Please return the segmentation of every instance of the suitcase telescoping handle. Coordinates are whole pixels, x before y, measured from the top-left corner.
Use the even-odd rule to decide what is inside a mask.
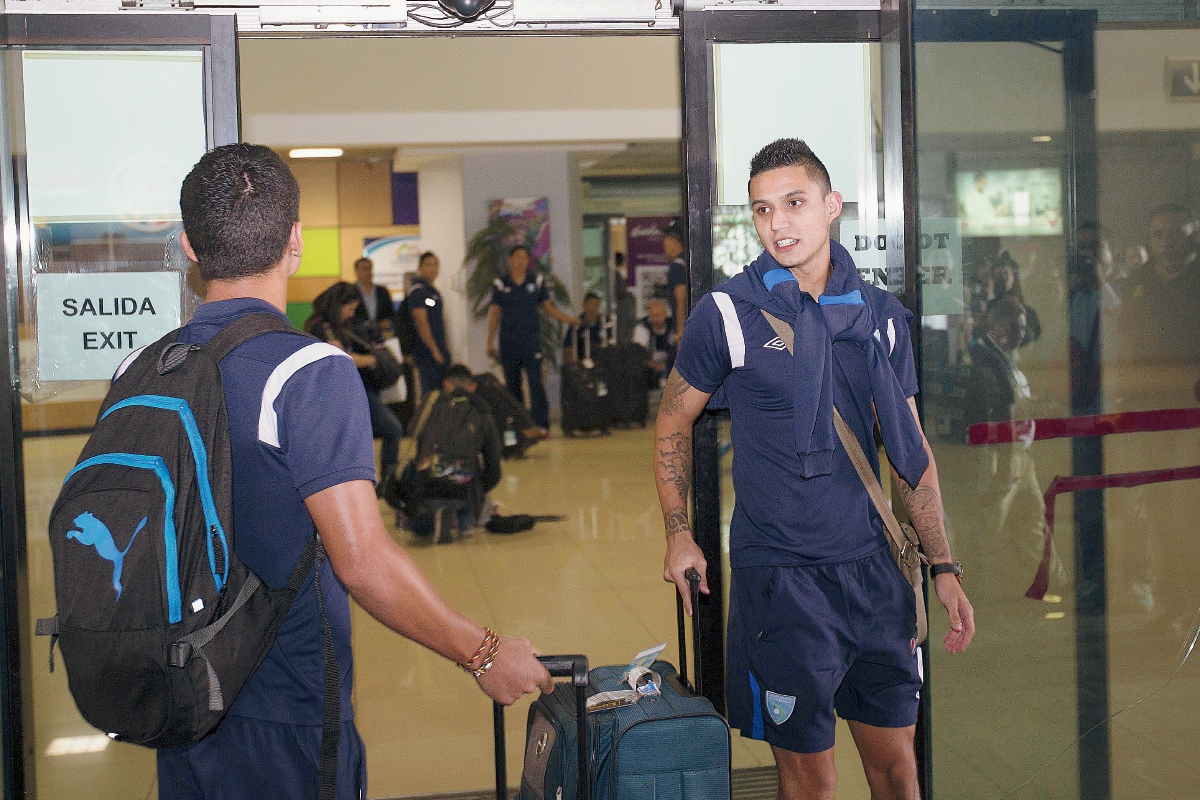
[[[679,639],[680,673],[681,680],[684,685],[698,695],[702,694],[702,674],[700,644],[699,605],[701,575],[693,568],[689,568],[685,574],[689,584],[693,612],[692,617],[694,682],[689,682],[688,677],[687,650],[685,630],[685,616],[682,598],[676,591],[678,633]]]
[[[553,678],[565,677],[571,679],[571,684],[575,688],[578,754],[577,759],[579,769],[577,797],[581,800],[590,800],[590,765],[586,703],[589,680],[589,662],[585,655],[557,655],[553,656],[539,656],[538,659]],[[508,800],[508,791],[504,718],[504,707],[494,701],[493,708],[495,746],[496,800]]]

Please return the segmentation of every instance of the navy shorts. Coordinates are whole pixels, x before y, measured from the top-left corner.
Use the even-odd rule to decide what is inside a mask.
[[[836,716],[874,726],[896,728],[915,725],[923,677],[920,651],[916,641],[915,595],[886,549],[858,561],[798,567],[752,567],[733,569],[728,630],[727,694],[730,725],[745,735],[797,753],[821,753],[834,746]]]
[[[190,746],[159,749],[157,753],[159,800],[262,800],[273,797],[301,800],[317,800],[321,727],[293,725],[263,721],[230,715],[223,720],[216,731]],[[366,763],[364,745],[352,720],[342,723],[339,739],[339,759],[337,781],[337,800],[366,800]]]

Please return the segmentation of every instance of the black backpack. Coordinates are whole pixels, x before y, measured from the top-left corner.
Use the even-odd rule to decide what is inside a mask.
[[[57,616],[38,622],[38,634],[51,634],[50,670],[55,640],[60,644],[72,695],[84,719],[115,739],[151,747],[171,747],[195,742],[217,727],[248,678],[267,655],[299,589],[317,565],[316,589],[321,603],[320,560],[325,556],[316,534],[310,539],[285,588],[271,590],[236,557],[234,550],[231,447],[219,361],[239,344],[268,331],[298,332],[277,315],[258,312],[231,323],[203,347],[177,342],[178,330],[146,348],[112,384],[96,424],[76,466],[68,474],[51,514],[49,530],[55,573]],[[330,796],[326,785],[336,768],[340,689],[329,626],[325,624],[325,724],[322,745],[322,797]]]
[[[431,392],[414,431],[417,444],[415,463],[418,497],[464,498],[481,470],[480,457],[486,426],[485,414],[467,392],[458,390],[448,393],[437,391]]]

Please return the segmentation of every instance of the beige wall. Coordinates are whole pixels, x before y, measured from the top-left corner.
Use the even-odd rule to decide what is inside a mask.
[[[341,280],[354,281],[353,262],[362,255],[363,238],[402,235],[416,235],[421,230],[416,226],[391,226],[390,163],[385,160],[369,165],[365,162],[345,158],[341,159],[286,159],[301,188],[300,222],[308,228],[339,228]],[[339,278],[331,277],[296,277],[289,281],[288,302],[308,302]]]
[[[1097,125],[1099,131],[1178,130],[1195,130],[1200,128],[1200,100],[1168,100],[1166,96],[1164,70],[1166,57],[1200,57],[1200,28],[1169,30],[1102,30],[1098,32],[1096,42],[1097,84]]]

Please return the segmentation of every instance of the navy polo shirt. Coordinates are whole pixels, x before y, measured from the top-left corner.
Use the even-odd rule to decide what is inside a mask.
[[[315,526],[303,499],[327,488],[354,480],[375,480],[374,455],[366,393],[352,360],[335,347],[293,334],[274,332],[259,336],[237,347],[220,363],[231,438],[234,479],[234,535],[236,555],[271,587],[285,586]],[[314,583],[311,576],[296,598],[271,650],[233,703],[230,714],[279,723],[321,726],[323,705],[323,629]],[[322,591],[341,673],[342,720],[353,720],[351,628],[348,594],[326,559],[322,565]],[[235,319],[250,312],[282,313],[262,300],[243,298],[203,304],[179,336],[181,341],[202,344]]]
[[[720,288],[704,296],[689,315],[674,367],[690,385],[707,394],[723,388],[732,419],[733,477],[736,499],[730,530],[730,557],[732,567],[804,565],[858,560],[888,546],[882,524],[845,450],[836,442],[832,474],[802,479],[795,444],[792,397],[795,360],[756,306],[722,293],[723,311],[714,298]],[[872,433],[874,418],[865,352],[853,342],[836,342],[843,355],[853,349],[859,356],[846,358],[847,370],[834,369],[834,402],[854,432],[877,473],[879,468]],[[914,396],[918,389],[909,331],[911,315],[894,296],[869,286],[868,297],[890,363],[906,396]]]
[[[681,258],[676,258],[671,261],[668,267],[667,284],[667,301],[672,319],[678,317],[678,309],[676,308],[675,287],[681,285],[687,287],[689,283],[686,262]]]
[[[511,353],[522,352],[532,352],[540,350],[540,325],[539,308],[550,297],[542,276],[530,270],[521,284],[517,284],[507,275],[494,280],[490,303],[500,307],[502,313],[499,334],[500,348]]]
[[[432,334],[437,345],[444,357],[448,356],[445,334],[442,296],[434,286],[422,277],[417,277],[405,301],[411,311],[422,307],[427,313],[427,317]],[[415,353],[429,360],[433,360],[433,355],[419,335],[415,339]]]
[[[598,318],[594,323],[580,326],[568,326],[564,333],[563,342],[564,349],[569,349],[574,341],[578,358],[583,359],[588,351],[585,347],[585,342],[590,342],[590,352],[594,355],[603,345],[603,335],[602,326],[603,320]]]

